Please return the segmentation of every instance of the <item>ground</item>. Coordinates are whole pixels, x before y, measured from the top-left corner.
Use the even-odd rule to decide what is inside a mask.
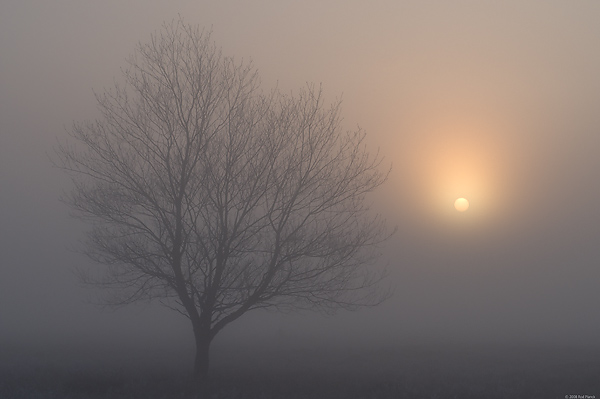
[[[211,377],[211,398],[232,399],[271,398],[312,399],[341,398],[345,399],[408,398],[563,398],[568,395],[572,398],[600,398],[600,351],[582,348],[522,347],[475,347],[464,346],[423,346],[344,351],[324,348],[293,350],[277,353],[260,350],[237,351],[216,358]],[[4,363],[0,377],[0,398],[23,398],[124,399],[195,398],[188,373],[182,368],[149,369],[113,368],[95,369],[89,366],[70,369],[64,366],[11,367]]]

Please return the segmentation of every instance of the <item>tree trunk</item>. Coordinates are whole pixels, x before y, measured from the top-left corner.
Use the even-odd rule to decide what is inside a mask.
[[[210,324],[200,318],[193,321],[193,328],[196,347],[194,367],[194,378],[198,395],[198,398],[208,398],[210,395],[210,390],[208,377],[209,365],[209,352],[211,341],[210,328]]]
[[[196,348],[194,368],[194,374],[197,380],[202,381],[207,380],[209,368],[209,352],[211,340],[209,339],[208,335],[202,332],[195,332],[195,338]]]

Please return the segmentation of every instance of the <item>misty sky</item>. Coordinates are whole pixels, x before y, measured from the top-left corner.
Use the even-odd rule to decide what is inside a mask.
[[[372,151],[379,150],[393,166],[389,179],[372,201],[398,231],[382,250],[396,295],[379,308],[336,316],[249,314],[225,330],[223,339],[241,339],[244,330],[250,338],[276,330],[325,340],[344,335],[361,341],[409,342],[414,339],[469,342],[523,342],[597,344],[600,326],[600,2],[594,1],[280,1],[80,1],[4,0],[0,5],[0,344],[120,340],[126,342],[139,335],[142,342],[192,339],[186,319],[165,309],[143,305],[108,313],[88,303],[96,294],[79,285],[71,270],[90,261],[71,250],[87,226],[69,217],[69,209],[58,198],[70,187],[68,178],[50,164],[53,148],[73,122],[97,117],[94,93],[111,87],[138,41],[144,41],[164,22],[182,16],[186,22],[213,29],[213,36],[226,55],[253,60],[267,89],[277,84],[283,91],[296,90],[308,82],[322,83],[327,98],[342,97],[345,127],[366,129]],[[457,197],[468,197],[472,207],[465,213],[457,213],[452,206]]]

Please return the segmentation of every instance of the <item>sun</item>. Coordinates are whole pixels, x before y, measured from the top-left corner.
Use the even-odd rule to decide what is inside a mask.
[[[467,211],[469,207],[469,203],[467,199],[460,197],[462,198],[458,198],[454,203],[454,207],[455,207],[457,211],[462,212]]]

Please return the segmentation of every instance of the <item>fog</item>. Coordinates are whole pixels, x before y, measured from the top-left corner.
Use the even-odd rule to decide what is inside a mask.
[[[307,313],[280,314],[254,311],[227,327],[216,340],[212,353],[225,355],[230,347],[329,347],[373,348],[418,345],[536,345],[597,347],[600,334],[600,267],[600,155],[600,24],[600,3],[549,1],[508,2],[446,1],[326,1],[108,1],[98,2],[10,0],[0,4],[0,349],[22,363],[52,358],[57,352],[74,362],[84,362],[83,355],[146,362],[167,359],[192,363],[193,338],[187,319],[153,302],[110,311],[94,305],[100,294],[81,285],[73,273],[75,267],[97,267],[74,249],[86,228],[58,198],[71,187],[69,179],[50,162],[58,141],[65,139],[70,123],[97,117],[94,95],[118,81],[127,56],[164,22],[182,16],[186,22],[213,29],[213,37],[227,55],[254,60],[265,86],[296,91],[307,82],[322,83],[327,99],[343,98],[344,126],[365,128],[372,151],[379,151],[392,166],[391,175],[372,200],[374,206],[397,232],[381,249],[395,295],[379,307],[329,316]],[[472,205],[465,214],[454,211],[453,200],[464,195]]]

